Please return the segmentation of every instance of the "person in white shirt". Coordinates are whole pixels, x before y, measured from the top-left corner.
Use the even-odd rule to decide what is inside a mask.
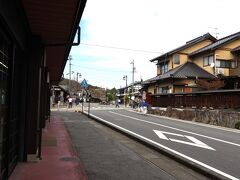
[[[72,108],[72,104],[73,100],[72,97],[70,97],[68,98],[69,108]]]

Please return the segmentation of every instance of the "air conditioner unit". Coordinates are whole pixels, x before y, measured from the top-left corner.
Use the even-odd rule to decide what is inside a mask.
[[[224,76],[224,68],[216,68],[216,73],[219,74],[223,74]]]

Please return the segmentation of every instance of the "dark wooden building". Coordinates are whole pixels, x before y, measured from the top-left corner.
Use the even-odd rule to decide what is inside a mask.
[[[80,30],[79,23],[87,0],[42,0],[38,1],[30,0],[11,0],[9,1],[0,1],[0,117],[0,179],[8,179],[18,161],[27,161],[29,157],[35,156],[37,158],[41,158],[41,135],[42,129],[49,114],[49,101],[50,85],[58,83],[62,75],[72,45],[79,44],[80,36],[77,43],[73,43],[75,35]]]

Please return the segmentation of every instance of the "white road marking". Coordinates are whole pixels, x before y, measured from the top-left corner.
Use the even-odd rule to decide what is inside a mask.
[[[203,148],[211,150],[215,150],[214,151],[216,150],[214,149],[201,141],[195,138],[195,137],[184,135],[173,133],[162,131],[157,130],[153,130],[158,136],[160,138],[165,140],[169,140],[171,141],[180,143],[189,145]],[[184,137],[191,141],[193,142],[191,142],[185,141],[171,138],[167,138],[167,136],[165,134],[181,137]]]
[[[165,140],[169,140],[162,132],[157,130],[153,130],[158,136],[160,138]]]
[[[227,141],[224,140],[211,137],[196,133],[180,129],[165,125],[164,125],[157,123],[151,122],[144,120],[129,116],[125,115],[110,111],[107,112],[109,112],[113,114],[114,114],[125,117],[129,118],[134,120],[143,122],[156,125],[163,127],[164,127],[175,130],[187,133],[194,135],[195,135],[206,138],[217,141],[232,145],[240,147],[240,144],[235,143]]]
[[[233,176],[219,170],[202,162],[201,162],[186,155],[172,149],[168,147],[154,141],[138,134],[129,130],[128,130],[108,121],[101,118],[92,114],[89,114],[93,117],[99,120],[120,130],[127,133],[139,138],[140,138],[148,142],[170,152],[175,154],[179,156],[195,163],[216,173],[221,175],[232,180],[240,180],[240,179],[237,178]]]
[[[123,109],[125,108],[120,108],[122,107],[116,109],[115,107],[91,107],[91,110],[97,111],[101,111],[112,110],[118,110]],[[86,106],[85,108],[87,108]]]

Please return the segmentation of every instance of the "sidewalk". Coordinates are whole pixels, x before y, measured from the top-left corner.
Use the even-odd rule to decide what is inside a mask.
[[[19,163],[10,177],[9,180],[70,180],[83,180],[88,179],[84,169],[80,162],[76,152],[74,149],[72,142],[62,120],[60,116],[52,116],[50,122],[45,123],[47,124],[45,129],[43,129],[42,146],[42,160],[37,160],[33,162],[25,162]]]

